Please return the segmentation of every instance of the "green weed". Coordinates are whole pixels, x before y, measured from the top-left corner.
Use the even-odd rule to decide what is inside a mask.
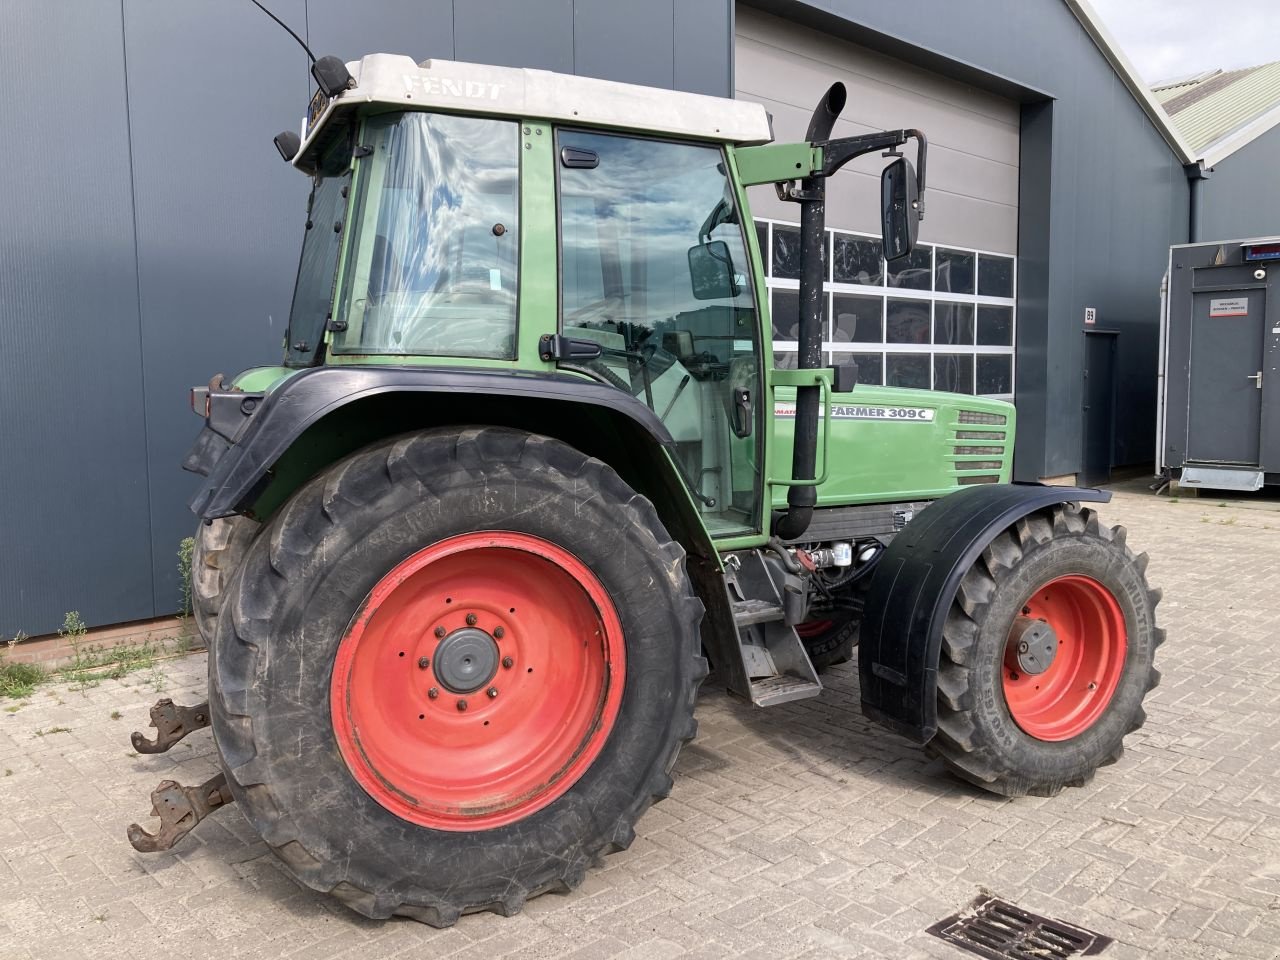
[[[68,727],[56,726],[54,727],[38,729],[34,731],[34,736],[39,737],[62,733],[70,733],[72,729]]]
[[[39,665],[10,662],[7,658],[4,650],[0,650],[0,698],[21,698],[29,695],[45,678],[45,672]],[[21,632],[6,643],[10,651],[26,637]]]
[[[110,719],[114,720],[118,720],[122,719],[122,713],[118,710],[113,710],[110,715]]]

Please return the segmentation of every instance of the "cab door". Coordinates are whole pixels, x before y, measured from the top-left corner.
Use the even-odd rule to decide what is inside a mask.
[[[560,329],[563,336],[599,342],[600,357],[565,365],[627,392],[646,403],[664,423],[676,442],[678,465],[713,537],[739,536],[760,530],[762,418],[759,327],[745,239],[721,147],[561,128],[556,133],[560,259]]]

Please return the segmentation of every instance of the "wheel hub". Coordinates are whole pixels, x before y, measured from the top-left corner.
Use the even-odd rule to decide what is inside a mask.
[[[1015,621],[1010,633],[1008,648],[1009,667],[1029,676],[1037,676],[1046,672],[1053,663],[1059,646],[1058,637],[1052,626],[1043,620],[1020,616]]]
[[[492,636],[483,630],[473,627],[465,627],[453,631],[444,638],[436,649],[434,660],[434,673],[441,686],[454,694],[470,694],[484,687],[494,676],[497,670],[500,657],[498,645]]]

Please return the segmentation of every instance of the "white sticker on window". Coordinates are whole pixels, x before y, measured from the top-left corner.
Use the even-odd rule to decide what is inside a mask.
[[[489,277],[491,290],[498,291],[502,289],[501,272],[499,269],[489,269]]]

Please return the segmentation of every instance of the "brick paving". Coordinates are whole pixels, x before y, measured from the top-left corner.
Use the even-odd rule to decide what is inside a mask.
[[[211,739],[201,731],[162,757],[133,756],[127,733],[143,726],[158,689],[181,702],[202,699],[204,656],[196,655],[90,689],[42,688],[14,713],[0,712],[0,958],[300,957],[307,958],[455,957],[460,958],[762,958],[893,957],[961,960],[968,955],[922,932],[985,891],[1115,938],[1104,958],[1280,958],[1280,666],[1271,654],[1280,629],[1280,502],[1168,499],[1127,491],[1103,512],[1151,552],[1150,578],[1166,592],[1159,617],[1170,638],[1158,655],[1165,682],[1148,700],[1149,724],[1129,739],[1126,757],[1087,786],[1048,800],[991,798],[951,778],[920,751],[861,718],[854,670],[838,667],[821,698],[759,712],[709,691],[700,703],[701,736],[679,758],[674,795],[645,815],[631,850],[609,858],[574,895],[537,898],[518,917],[469,916],[444,932],[409,921],[369,922],[293,884],[233,806],[214,815],[172,853],[142,856],[127,846],[124,826],[145,814],[147,793],[163,777],[196,784],[216,771]]]

